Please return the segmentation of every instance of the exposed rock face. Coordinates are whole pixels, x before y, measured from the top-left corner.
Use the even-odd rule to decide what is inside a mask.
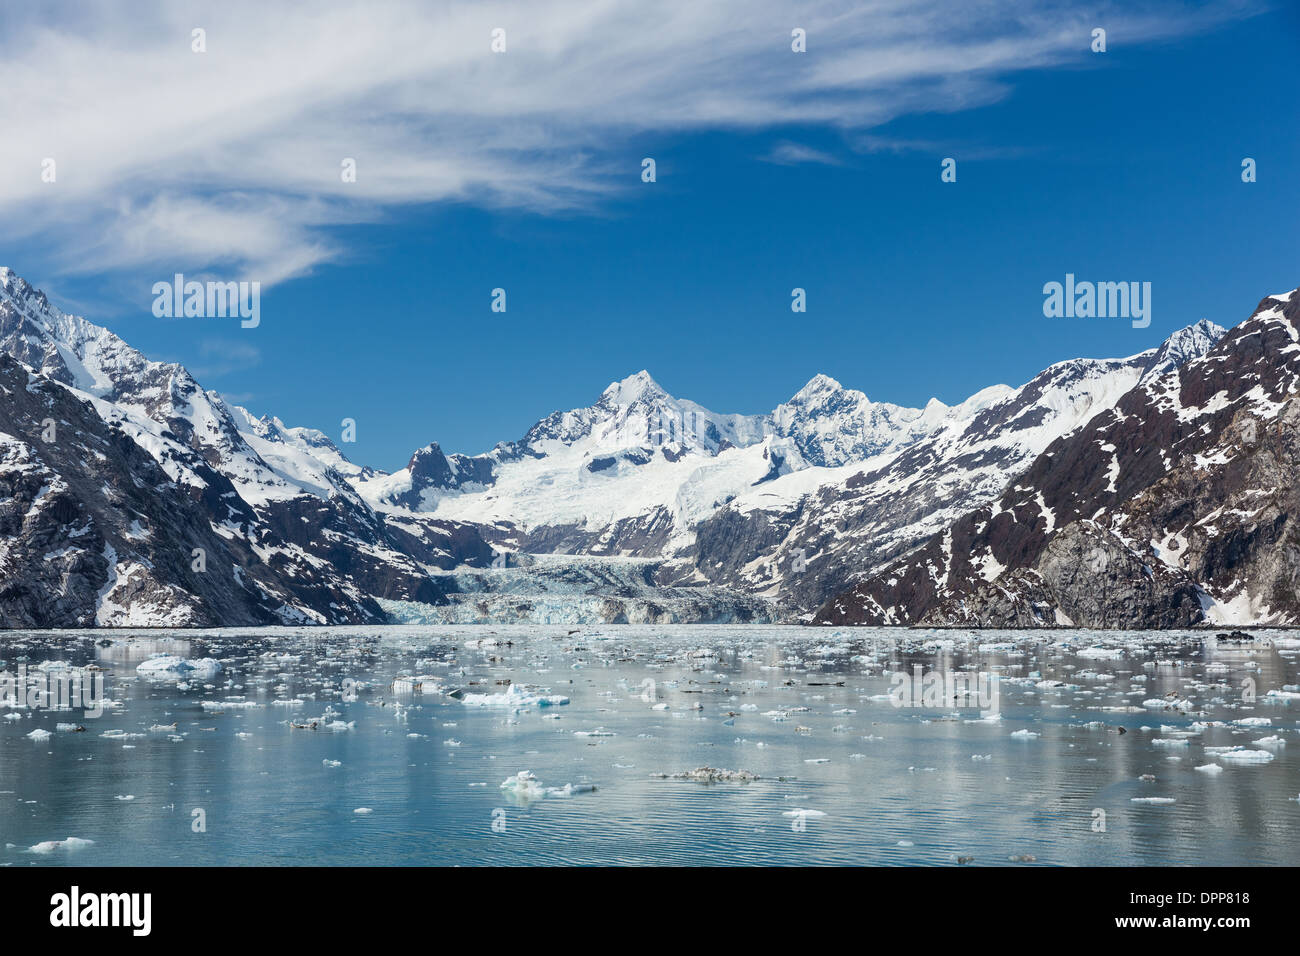
[[[84,547],[92,538],[77,538],[66,560],[107,567],[90,608],[80,599],[50,601],[49,610],[37,611],[53,570],[36,562],[43,540],[16,533],[0,543],[15,562],[22,558],[24,574],[6,581],[11,601],[0,600],[0,626],[24,626],[35,621],[153,625],[284,623],[366,623],[386,620],[375,595],[437,603],[446,599],[427,568],[490,560],[490,549],[474,529],[422,518],[395,533],[349,484],[369,471],[350,464],[321,433],[256,418],[202,388],[182,366],[149,361],[107,330],[53,308],[42,294],[9,271],[0,269],[0,351],[13,375],[32,375],[32,388],[76,413],[79,431],[131,446],[138,461],[122,459],[122,475],[67,454],[60,442],[34,442],[22,393],[5,399],[10,470],[48,468],[57,491],[51,502],[68,500],[88,513],[104,544]],[[204,548],[208,569],[198,578],[188,573],[189,546]],[[239,592],[214,591],[216,578],[237,577]],[[170,525],[172,518],[198,523],[201,535]],[[167,549],[156,554],[134,540],[137,523],[151,547]],[[3,505],[10,510],[22,506],[17,495]],[[76,595],[84,582],[68,581]],[[101,481],[77,477],[86,470]]]
[[[156,462],[125,434],[102,421],[91,406],[52,381],[32,373],[10,357],[0,353],[0,624],[7,627],[68,627],[151,623],[160,618],[182,625],[259,624],[278,622],[276,610],[292,599],[247,549],[214,533],[203,504],[169,479]],[[195,549],[201,549],[203,570],[195,570]]]
[[[1169,627],[1209,620],[1230,623],[1292,623],[1300,619],[1296,587],[1300,539],[1294,526],[1300,383],[1300,294],[1266,298],[1248,321],[1228,332],[1204,357],[1191,359],[1175,371],[1146,379],[1082,428],[1053,442],[992,504],[973,510],[911,553],[825,604],[817,616],[823,622],[961,623],[985,626],[1067,623],[1085,626]]]
[[[1001,496],[1009,479],[1025,469],[1053,440],[1090,420],[1140,383],[1152,381],[1191,358],[1206,353],[1224,331],[1204,321],[1178,332],[1159,348],[1122,360],[1071,360],[1050,367],[1018,390],[985,390],[991,402],[970,400],[979,409],[968,417],[959,416],[895,454],[867,461],[860,470],[842,469],[840,480],[825,484],[803,497],[771,504],[749,495],[729,504],[698,527],[694,556],[697,569],[711,582],[738,589],[774,588],[779,596],[800,610],[813,610],[839,592],[864,579],[977,506]]]
[[[1051,366],[1019,389],[994,386],[953,407],[934,401],[917,410],[879,403],[822,375],[767,415],[718,414],[668,394],[644,371],[614,383],[588,408],[552,413],[515,440],[476,457],[448,453],[431,443],[393,475],[353,464],[323,432],[257,417],[204,388],[180,365],[151,362],[105,329],[64,313],[8,269],[0,273],[0,626],[148,625],[381,622],[397,616],[432,620],[747,621],[810,619],[831,623],[943,623],[996,626],[1076,625],[1134,627],[1297,622],[1300,535],[1295,528],[1300,324],[1296,294],[1267,298],[1249,321],[1227,333],[1206,321],[1178,332],[1157,348],[1123,360],[1076,359]],[[567,556],[568,564],[529,564],[530,555]],[[501,554],[530,571],[501,576]]]

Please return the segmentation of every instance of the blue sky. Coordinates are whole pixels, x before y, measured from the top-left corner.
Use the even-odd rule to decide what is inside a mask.
[[[358,442],[343,449],[354,460],[392,470],[429,440],[470,454],[515,437],[551,410],[590,404],[610,381],[646,367],[667,390],[719,411],[766,412],[822,371],[876,399],[919,406],[933,395],[951,404],[992,383],[1020,384],[1046,365],[1069,357],[1129,355],[1204,317],[1229,326],[1244,319],[1262,296],[1300,285],[1296,209],[1300,207],[1300,137],[1293,123],[1300,16],[1287,7],[1150,3],[1130,28],[1114,10],[1056,4],[1008,33],[1034,52],[1024,69],[1013,48],[973,76],[930,70],[874,79],[858,71],[807,94],[808,83],[769,78],[789,67],[788,31],[760,75],[770,86],[751,102],[692,99],[708,80],[749,95],[731,59],[725,81],[699,66],[708,44],[593,59],[581,82],[628,86],[627,94],[587,104],[589,124],[543,102],[515,109],[519,88],[490,87],[483,103],[385,120],[428,125],[414,141],[369,131],[384,157],[409,156],[389,188],[374,184],[377,153],[341,141],[319,151],[330,158],[357,154],[367,195],[338,198],[314,181],[285,188],[240,143],[292,153],[299,141],[256,123],[240,138],[215,141],[160,174],[142,155],[49,209],[44,194],[0,193],[0,206],[24,225],[0,238],[0,261],[153,357],[178,361],[251,410],[338,435],[341,418],[357,419]],[[149,287],[174,273],[267,279],[259,328],[241,331],[236,320],[155,319]],[[1122,319],[1044,319],[1042,285],[1070,273],[1082,279],[1152,283],[1152,326],[1138,330]],[[439,148],[469,169],[445,189],[425,189],[420,156]],[[944,44],[978,54],[983,23],[971,23],[943,35]],[[830,43],[810,28],[809,60],[827,45],[850,71],[853,36]],[[701,70],[688,91],[663,80],[673,55],[693,58],[681,71]],[[1090,54],[1088,24],[1109,27],[1107,52]],[[888,46],[921,56],[905,22]],[[657,100],[644,122],[626,120],[638,96]],[[170,223],[194,221],[202,239],[167,234]],[[958,182],[940,182],[940,160],[957,158]],[[807,289],[808,313],[790,312],[790,290]],[[658,182],[639,181],[643,156],[656,158]],[[507,289],[508,312],[489,311],[492,288]],[[1258,182],[1241,182],[1242,158],[1257,160]],[[1025,32],[1053,32],[1053,44],[1029,44]],[[112,240],[76,249],[91,229]],[[883,32],[859,22],[863,44]],[[402,96],[381,83],[368,96]],[[572,98],[571,85],[547,93]]]

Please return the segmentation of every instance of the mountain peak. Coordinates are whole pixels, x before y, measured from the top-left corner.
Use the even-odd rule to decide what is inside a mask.
[[[845,387],[837,380],[822,373],[817,373],[796,393],[795,398],[804,397],[831,392],[843,391]]]
[[[37,301],[37,308],[44,308],[47,303],[45,295],[8,267],[0,266],[0,292],[4,293],[6,297],[16,301],[31,299]]]
[[[668,393],[654,380],[648,371],[643,369],[609,385],[602,395],[602,399],[611,399],[621,403],[631,404],[639,399],[667,397]]]
[[[1196,323],[1175,331],[1159,346],[1150,352],[1151,356],[1143,379],[1157,378],[1181,366],[1191,359],[1205,355],[1226,333],[1226,329],[1206,319],[1202,319]]]

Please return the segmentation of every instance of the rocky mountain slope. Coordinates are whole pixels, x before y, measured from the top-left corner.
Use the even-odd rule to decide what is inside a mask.
[[[824,623],[957,623],[984,626],[1077,625],[1123,627],[1170,627],[1202,623],[1294,623],[1300,620],[1300,532],[1296,527],[1300,362],[1300,294],[1293,292],[1265,298],[1247,321],[1226,333],[1207,353],[1165,373],[1145,376],[1112,407],[1049,445],[994,501],[968,512],[908,554],[825,603],[816,617]]]
[[[1019,388],[995,385],[952,407],[933,400],[920,409],[875,402],[821,374],[768,414],[721,414],[669,394],[644,371],[613,383],[589,407],[550,413],[519,438],[472,457],[426,445],[392,475],[351,462],[325,433],[257,416],[202,388],[182,366],[150,361],[107,330],[64,313],[14,273],[0,268],[0,626],[118,624],[357,623],[393,620],[716,621],[817,620],[824,622],[1173,625],[1211,619],[1234,623],[1284,620],[1291,612],[1290,569],[1300,564],[1289,537],[1289,424],[1294,328],[1291,297],[1267,299],[1251,320],[1229,333],[1207,321],[1182,330],[1158,347],[1124,359],[1075,359],[1053,365]]]
[[[794,476],[742,495],[699,525],[693,564],[710,583],[769,594],[807,613],[979,505],[1000,496],[1009,479],[1027,467],[1049,444],[1115,404],[1129,390],[1205,353],[1224,332],[1220,327],[1203,321],[1177,333],[1159,347],[1125,359],[1104,360],[1076,359],[1049,367],[1021,388],[1000,390],[972,416],[951,420],[893,455],[880,456],[838,472],[829,480],[815,473]]]
[[[209,532],[230,544],[242,573],[266,584],[279,599],[261,619],[280,622],[355,623],[386,620],[375,596],[443,603],[446,598],[428,569],[490,560],[491,551],[474,530],[449,522],[425,520],[391,528],[329,462],[343,459],[321,434],[285,428],[273,420],[259,420],[202,388],[182,366],[150,361],[107,330],[54,308],[46,297],[8,269],[0,269],[0,354],[87,407],[82,430],[123,435],[157,466],[158,495],[184,495],[205,517]],[[162,599],[151,616],[141,601],[109,609],[110,596],[101,596],[100,607],[77,606],[51,618],[48,623],[190,623],[198,618]],[[135,513],[112,509],[113,493],[132,476],[106,473],[100,485],[84,486],[83,506],[98,510],[100,532],[110,538],[136,522],[162,521],[165,498]],[[57,442],[37,444],[24,418],[5,428],[9,469],[50,468],[62,482],[75,487],[75,457],[60,469]],[[0,542],[15,581],[42,577],[44,556],[31,551],[21,565],[16,562],[32,542],[7,538]],[[0,603],[0,624],[22,623],[26,618]],[[238,602],[229,608],[230,620],[243,619]],[[153,562],[153,571],[166,577],[167,570]],[[216,620],[226,613],[218,603]]]

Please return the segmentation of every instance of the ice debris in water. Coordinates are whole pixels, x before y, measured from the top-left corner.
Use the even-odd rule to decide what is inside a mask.
[[[693,770],[669,774],[665,773],[653,774],[652,776],[662,779],[686,780],[694,782],[710,784],[724,782],[749,782],[759,780],[759,775],[746,770],[730,770],[703,766]]]
[[[95,841],[73,837],[68,837],[63,840],[54,840],[44,841],[30,847],[27,852],[40,855],[47,855],[59,851],[75,852],[93,845]]]
[[[1275,759],[1275,754],[1267,750],[1253,749],[1255,750],[1239,747],[1205,747],[1205,753],[1222,761],[1236,764],[1251,765],[1267,763]]]
[[[535,707],[563,706],[569,704],[569,698],[561,695],[544,695],[528,693],[520,684],[512,684],[501,694],[464,694],[461,698],[463,705],[496,708],[514,711]]]
[[[177,655],[162,655],[144,661],[136,667],[137,674],[143,677],[171,680],[179,676],[184,676],[199,679],[209,679],[216,676],[222,669],[221,664],[213,658],[187,660]]]
[[[540,800],[546,797],[567,797],[577,793],[596,792],[596,786],[589,784],[567,784],[562,787],[545,787],[529,770],[523,770],[508,778],[499,786],[502,791],[520,801]]]
[[[1110,648],[1098,646],[1093,646],[1077,651],[1077,656],[1086,659],[1121,659],[1124,655],[1124,651],[1120,648]]]
[[[429,694],[434,695],[442,693],[440,678],[428,675],[398,675],[390,684],[390,690],[395,694],[405,695],[418,694]]]

